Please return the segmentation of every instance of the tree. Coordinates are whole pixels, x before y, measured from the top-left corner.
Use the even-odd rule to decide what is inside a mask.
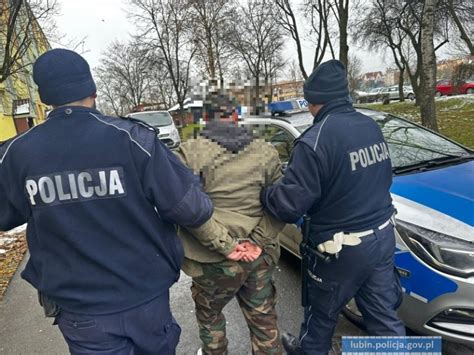
[[[454,24],[454,27],[458,30],[460,35],[460,39],[464,42],[468,49],[470,53],[470,55],[474,55],[474,47],[472,38],[468,35],[474,33],[473,22],[474,24],[474,2],[471,0],[443,0],[446,9]]]
[[[354,91],[357,89],[358,85],[358,80],[361,74],[362,70],[362,62],[360,58],[354,54],[349,56],[349,60],[347,70],[350,92],[350,93],[353,98]]]
[[[358,43],[364,43],[370,50],[383,51],[389,50],[399,71],[399,97],[403,100],[404,96],[403,89],[406,64],[412,62],[412,57],[406,33],[397,26],[397,18],[393,15],[394,13],[391,1],[379,0],[375,0],[370,4],[360,8],[358,14],[362,19],[355,28],[355,33],[359,34],[358,39]]]
[[[0,2],[0,18],[2,22],[0,25],[0,84],[8,78],[23,71],[27,67],[32,65],[34,58],[30,58],[27,54],[33,44],[37,42],[38,38],[45,38],[48,33],[53,32],[56,28],[54,17],[58,12],[59,8],[57,0],[4,0]]]
[[[435,22],[436,10],[438,0],[425,0],[422,14],[421,35],[420,43],[421,42],[422,65],[420,85],[421,89],[420,91],[421,95],[420,100],[421,121],[424,126],[436,131],[438,131],[438,128],[436,116],[435,94],[436,80],[436,57],[434,43]]]
[[[150,68],[150,79],[151,79],[148,97],[151,103],[159,103],[165,109],[172,107],[177,102],[173,85],[170,75],[166,67],[162,61],[158,60],[156,55],[148,55],[151,59]]]
[[[431,97],[435,93],[433,80],[436,80],[436,71],[433,77],[433,65],[436,66],[434,52],[440,48],[449,41],[449,19],[444,8],[438,5],[438,0],[434,5],[427,0],[414,0],[410,1],[396,0],[372,0],[364,10],[363,20],[358,24],[357,29],[362,33],[361,40],[368,40],[369,47],[383,50],[388,47],[401,73],[400,79],[403,78],[403,71],[407,72],[422,114],[422,123],[436,130],[436,116],[432,114]],[[400,80],[399,87],[401,98],[403,95],[403,81]],[[429,41],[433,41],[433,53]]]
[[[348,34],[349,12],[349,0],[333,0],[329,2],[332,11],[337,21],[339,32],[339,60],[343,63],[346,68],[348,67],[349,57]]]
[[[331,12],[332,4],[330,0],[306,0],[303,5],[304,17],[307,18],[311,25],[309,38],[314,44],[313,70],[322,62],[329,48],[333,59],[335,56],[332,40],[331,25]],[[296,47],[299,66],[301,72],[304,79],[307,79],[308,75],[304,66],[304,60],[302,52],[301,36],[297,21],[298,13],[295,12],[289,0],[276,0],[276,4],[279,9],[278,15],[280,27],[294,40]],[[309,16],[305,15],[309,12]]]
[[[277,23],[275,10],[270,1],[264,0],[249,0],[247,4],[240,7],[239,11],[235,19],[234,28],[231,39],[231,46],[237,54],[243,61],[248,71],[254,80],[255,85],[255,94],[252,98],[251,106],[255,110],[254,114],[259,114],[263,107],[260,95],[261,78],[264,77],[265,83],[271,80],[276,71],[282,66],[280,53],[283,47],[283,38],[281,30]]]
[[[202,72],[209,78],[219,78],[223,80],[224,74],[230,70],[231,66],[231,49],[229,45],[229,37],[232,29],[231,28],[232,17],[236,9],[236,5],[234,1],[220,0],[189,0],[192,11],[192,16],[189,23],[192,28],[190,29],[193,34],[193,38],[197,49],[195,57],[197,64],[203,69]]]
[[[124,89],[120,84],[120,82],[115,81],[113,76],[106,70],[108,69],[99,66],[95,71],[94,75],[97,87],[98,93],[97,101],[101,111],[108,115],[123,116],[130,112],[131,108],[129,102],[126,97],[126,93]]]
[[[191,9],[187,0],[129,0],[133,6],[131,15],[140,32],[137,39],[143,46],[157,55],[157,60],[163,63],[169,74],[169,78],[173,86],[176,99],[180,107],[182,118],[184,114],[184,102],[187,97],[189,88],[191,73],[191,63],[197,51],[188,23],[191,16]]]
[[[414,0],[410,1],[398,0],[373,0],[364,10],[365,15],[357,27],[362,34],[361,39],[368,40],[369,47],[383,50],[388,47],[392,54],[396,64],[402,73],[406,71],[410,79],[416,98],[418,104],[421,93],[420,78],[423,68],[423,57],[421,37],[421,33],[424,4],[424,0]],[[435,23],[434,38],[438,43],[435,47],[435,51],[440,48],[449,41],[449,34],[446,16],[442,16],[444,12],[441,8],[435,7]],[[399,87],[402,91],[402,82],[400,82]]]
[[[114,41],[106,50],[103,54],[99,66],[96,71],[98,75],[100,92],[113,109],[116,115],[122,115],[142,104],[150,93],[152,77],[152,62],[147,51],[139,46],[136,42],[127,43]]]

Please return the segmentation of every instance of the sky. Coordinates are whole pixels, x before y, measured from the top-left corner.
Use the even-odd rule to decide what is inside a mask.
[[[98,65],[102,53],[109,44],[115,40],[126,40],[134,31],[134,27],[127,18],[126,5],[126,0],[58,0],[61,4],[61,15],[57,20],[59,31],[67,36],[67,40],[77,42],[85,37],[84,45],[78,48],[78,49],[93,68]],[[356,53],[362,60],[363,72],[383,70],[392,64],[389,59],[385,62],[382,55],[370,53],[354,46],[350,44],[350,50]],[[295,47],[293,41],[288,38],[284,56],[288,60],[297,59]],[[306,47],[303,54],[305,59],[305,64],[307,72],[311,68],[313,57],[312,52],[309,47]]]
[[[62,40],[61,43],[71,41],[76,43],[85,37],[84,45],[77,49],[86,59],[92,67],[98,65],[101,54],[112,41],[117,40],[126,40],[133,32],[134,28],[130,23],[127,18],[125,2],[122,0],[59,0],[61,7],[61,15],[57,20],[57,24],[60,32],[66,36],[66,40]]]

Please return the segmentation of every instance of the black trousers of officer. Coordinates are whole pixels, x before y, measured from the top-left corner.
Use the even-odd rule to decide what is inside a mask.
[[[405,336],[405,327],[398,317],[396,311],[400,304],[403,296],[398,275],[394,267],[395,238],[393,225],[389,224],[384,230],[376,230],[374,234],[362,238],[362,243],[357,246],[344,247],[337,259],[328,264],[312,259],[308,271],[308,305],[305,309],[305,317],[301,328],[300,345],[305,354],[327,354],[332,344],[332,338],[340,313],[345,305],[354,297],[358,307],[362,314],[368,333],[374,336]]]

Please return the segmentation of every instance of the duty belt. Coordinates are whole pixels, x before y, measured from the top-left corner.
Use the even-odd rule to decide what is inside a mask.
[[[325,242],[318,245],[317,248],[321,253],[325,253],[333,255],[337,255],[342,249],[343,245],[351,246],[355,246],[361,244],[361,238],[371,235],[375,233],[374,229],[364,231],[351,233],[339,232],[333,235],[333,238]],[[384,223],[376,228],[379,230],[382,230],[388,226],[391,222],[394,226],[394,218],[392,217]]]

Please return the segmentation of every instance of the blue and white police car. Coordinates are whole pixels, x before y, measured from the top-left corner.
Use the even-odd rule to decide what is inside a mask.
[[[378,111],[358,109],[363,113],[371,117],[380,125],[389,147],[393,166],[394,179],[391,191],[394,203],[397,209],[397,249],[395,257],[405,295],[399,314],[407,327],[420,334],[440,335],[447,340],[474,345],[474,152],[440,135],[402,118]],[[292,101],[293,113],[282,117],[258,117],[245,119],[242,124],[253,128],[254,132],[271,142],[279,152],[282,161],[287,162],[290,156],[293,142],[313,121],[309,111],[296,111],[304,105]],[[298,256],[301,236],[294,226],[287,226],[280,237],[283,247]],[[355,302],[351,302],[345,309],[345,315],[355,321],[362,321]],[[279,106],[275,113],[281,113]]]

